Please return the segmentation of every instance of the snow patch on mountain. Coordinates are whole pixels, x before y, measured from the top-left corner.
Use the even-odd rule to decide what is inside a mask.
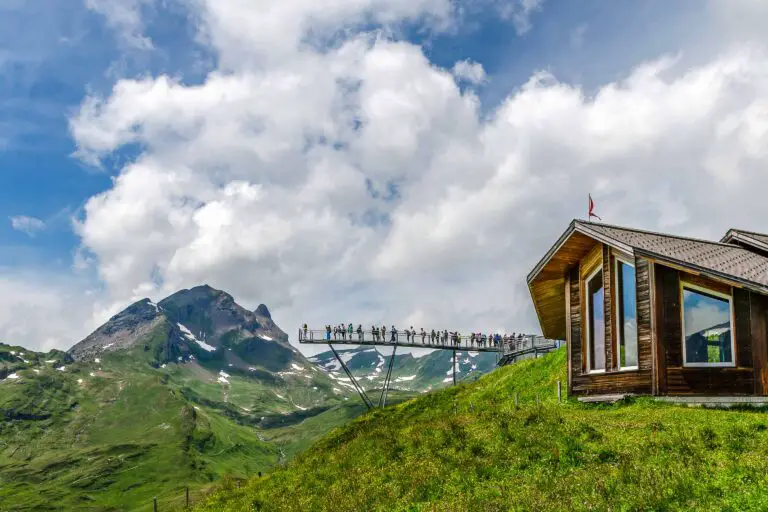
[[[208,352],[212,352],[216,350],[216,348],[200,340],[186,327],[180,323],[177,323],[177,325],[181,331],[185,338],[186,338],[190,341],[194,341],[201,347]]]

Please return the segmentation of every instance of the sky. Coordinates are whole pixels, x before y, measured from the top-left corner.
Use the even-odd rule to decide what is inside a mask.
[[[718,240],[729,227],[767,231],[768,137],[768,4],[757,0],[639,0],[634,2],[543,0],[125,0],[0,1],[0,340],[34,349],[68,348],[136,299],[161,299],[177,290],[205,283],[226,291],[247,308],[267,303],[277,323],[291,335],[305,322],[317,327],[345,322],[475,331],[540,332],[524,277],[574,218],[584,218],[590,192],[604,222]]]

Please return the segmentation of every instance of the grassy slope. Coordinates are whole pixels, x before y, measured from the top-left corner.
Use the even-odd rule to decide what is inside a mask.
[[[227,485],[214,492],[200,510],[220,511],[275,510],[689,510],[768,510],[768,416],[763,412],[696,409],[655,403],[648,398],[612,406],[584,405],[572,402],[559,404],[556,399],[556,380],[565,380],[565,355],[562,349],[543,358],[506,367],[481,378],[478,382],[440,391],[366,415],[327,436],[284,468],[237,490]],[[514,407],[514,392],[520,395],[520,407]]]
[[[226,474],[241,477],[271,468],[356,412],[350,401],[334,405],[316,417],[281,429],[257,429],[252,426],[253,417],[238,416],[237,411],[244,412],[238,402],[252,406],[264,398],[263,384],[233,374],[228,393],[212,372],[201,380],[190,379],[186,366],[172,365],[157,370],[148,365],[155,342],[149,341],[150,350],[139,349],[107,355],[98,362],[67,363],[65,372],[58,371],[39,354],[25,353],[28,364],[15,357],[13,364],[20,378],[0,381],[0,510],[151,510],[152,496],[158,496],[161,506],[181,502],[184,487],[189,484],[194,494]],[[298,384],[285,392],[306,404],[320,392],[304,391]],[[266,399],[258,405],[268,410],[276,404]],[[266,438],[280,436],[279,443]]]

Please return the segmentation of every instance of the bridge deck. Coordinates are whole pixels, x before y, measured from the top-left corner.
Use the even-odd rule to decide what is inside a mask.
[[[326,331],[322,330],[308,330],[305,335],[304,331],[299,330],[299,342],[305,344],[330,344],[378,346],[391,346],[449,350],[460,350],[476,352],[503,352],[502,347],[490,344],[486,341],[485,345],[472,341],[470,336],[462,336],[454,342],[450,337],[446,343],[442,338],[435,339],[433,343],[429,335],[422,337],[419,332],[414,336],[409,337],[400,331],[393,342],[391,334],[387,331],[386,338],[376,336],[370,331],[365,331],[361,334],[354,332],[351,336],[347,334],[343,337],[338,334],[334,337],[333,332],[328,339]]]

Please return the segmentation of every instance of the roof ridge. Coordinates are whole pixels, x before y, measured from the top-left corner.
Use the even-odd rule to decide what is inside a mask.
[[[732,244],[685,236],[675,235],[653,231],[627,227],[609,224],[586,221],[575,219],[575,222],[591,226],[604,227],[618,229],[626,231],[648,234],[669,238],[679,239],[725,247],[746,250],[736,244]]]
[[[762,233],[754,231],[751,231],[734,228],[730,228],[726,233],[726,237],[728,233],[733,232],[745,234],[750,235],[757,235],[761,236],[768,237],[768,233]]]

